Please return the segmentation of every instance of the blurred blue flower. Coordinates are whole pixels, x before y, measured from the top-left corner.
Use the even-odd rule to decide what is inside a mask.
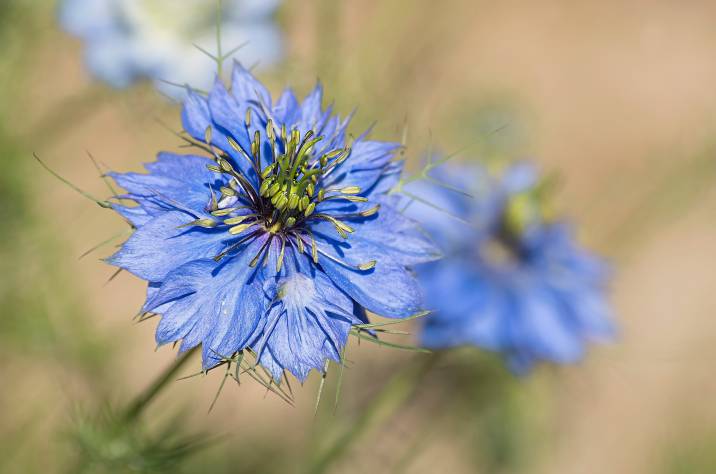
[[[141,78],[150,78],[162,92],[176,98],[184,97],[184,89],[162,82],[166,80],[200,89],[207,89],[211,86],[216,70],[214,61],[197,49],[196,45],[214,54],[216,50],[216,22],[217,4],[214,0],[77,0],[61,0],[59,15],[62,26],[85,42],[85,55],[87,66],[95,76],[116,88],[125,88]],[[244,45],[230,57],[248,64],[257,64],[261,67],[275,64],[282,56],[281,31],[272,19],[280,0],[224,0],[222,11],[221,34],[225,52],[239,45]]]
[[[607,271],[604,262],[575,243],[570,224],[553,220],[548,206],[549,180],[540,181],[533,166],[527,163],[517,163],[498,176],[479,166],[443,166],[433,178],[466,191],[461,193],[429,180],[412,183],[405,188],[419,199],[408,204],[406,214],[418,218],[446,253],[446,258],[418,267],[429,308],[437,311],[425,321],[421,336],[422,345],[431,348],[446,348],[465,345],[473,345],[505,354],[513,371],[526,372],[538,361],[543,360],[559,363],[573,363],[582,358],[586,341],[611,339],[614,331],[610,309],[605,294]]]
[[[350,143],[345,134],[351,117],[343,120],[322,108],[322,88],[320,84],[300,103],[289,88],[274,103],[268,90],[237,62],[234,67],[230,91],[218,80],[207,97],[190,91],[181,113],[188,141],[213,157],[160,153],[157,160],[146,165],[149,174],[128,173],[112,175],[136,206],[113,205],[137,230],[108,261],[150,282],[143,311],[162,314],[155,336],[159,345],[181,340],[180,352],[202,344],[204,368],[210,368],[238,351],[250,348],[277,381],[285,368],[302,381],[313,368],[322,369],[327,359],[338,360],[352,325],[366,322],[366,310],[391,318],[407,317],[422,309],[418,283],[407,267],[434,259],[439,252],[410,219],[395,211],[387,194],[400,177],[402,162],[392,160],[398,144],[368,140],[365,133]]]

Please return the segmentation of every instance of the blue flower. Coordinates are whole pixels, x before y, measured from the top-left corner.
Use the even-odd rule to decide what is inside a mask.
[[[410,203],[406,213],[418,217],[447,255],[443,260],[420,266],[419,271],[429,308],[437,311],[425,321],[421,336],[422,344],[430,348],[447,348],[465,345],[472,345],[505,354],[513,371],[526,372],[539,360],[559,363],[573,363],[582,358],[586,341],[610,339],[614,331],[610,309],[605,296],[607,269],[602,261],[577,244],[567,223],[552,220],[546,199],[548,181],[539,181],[535,169],[525,162],[510,166],[502,175],[491,174],[481,166],[464,166],[442,169],[435,178],[465,191],[471,196],[427,182],[416,182],[406,188],[410,193],[419,194],[419,200]]]
[[[88,68],[98,78],[117,88],[124,88],[143,78],[152,79],[161,91],[175,98],[182,98],[184,90],[162,81],[167,80],[201,89],[208,89],[213,83],[214,61],[196,48],[195,44],[212,53],[216,48],[216,2],[212,0],[101,0],[62,0],[59,12],[60,22],[65,29],[85,41],[85,57]],[[268,66],[276,63],[282,56],[281,32],[271,18],[280,0],[227,0],[223,2],[221,33],[226,50],[244,44],[231,57],[246,63]]]
[[[351,117],[343,120],[322,108],[322,89],[320,84],[300,103],[289,88],[274,102],[266,88],[238,63],[234,67],[230,91],[218,79],[208,97],[190,91],[181,113],[187,140],[211,157],[160,153],[156,161],[145,165],[149,173],[116,173],[111,176],[128,192],[120,198],[135,201],[135,206],[113,205],[137,230],[108,261],[149,282],[144,311],[162,314],[155,336],[158,345],[181,341],[180,352],[202,344],[203,366],[209,368],[231,355],[248,348],[255,352],[261,364],[278,380],[285,368],[302,381],[313,368],[322,369],[327,359],[338,360],[352,325],[366,323],[366,310],[389,318],[404,318],[421,310],[420,287],[408,267],[434,259],[439,252],[413,221],[395,210],[387,193],[396,183],[402,170],[402,162],[393,160],[398,144],[368,140],[365,133],[351,142],[345,133]]]

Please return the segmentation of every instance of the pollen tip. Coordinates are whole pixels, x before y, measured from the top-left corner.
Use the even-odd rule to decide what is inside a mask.
[[[366,271],[375,268],[376,264],[377,264],[377,260],[371,260],[371,261],[358,265],[358,269],[362,271]]]

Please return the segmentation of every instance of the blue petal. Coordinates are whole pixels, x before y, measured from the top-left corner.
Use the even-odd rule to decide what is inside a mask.
[[[356,226],[356,232],[350,236],[348,240],[349,245],[355,239],[368,241],[381,250],[381,255],[387,254],[400,263],[409,266],[434,260],[441,257],[441,253],[432,240],[420,227],[417,222],[400,213],[388,204],[382,204],[376,218]]]
[[[196,140],[205,143],[207,129],[211,129],[210,136],[212,145],[234,157],[234,165],[245,171],[247,164],[244,158],[230,144],[227,138],[227,134],[232,135],[236,142],[245,148],[248,142],[246,131],[241,128],[244,121],[245,106],[240,108],[235,98],[229,94],[218,77],[208,99],[192,91],[188,93],[183,107],[182,114],[183,128]]]
[[[301,110],[297,98],[291,89],[286,89],[279,98],[273,109],[273,113],[279,124],[286,124],[288,129],[299,120]]]
[[[316,129],[321,122],[323,117],[322,110],[322,106],[323,88],[319,81],[313,90],[304,100],[301,105],[301,123],[304,129],[300,130],[302,134],[306,133],[309,129]]]
[[[159,153],[157,161],[146,165],[151,174],[129,173],[108,173],[112,178],[122,187],[134,195],[154,198],[172,205],[179,204],[178,208],[187,208],[201,214],[210,200],[210,186],[217,190],[223,183],[217,180],[217,175],[205,167],[212,162],[204,157],[185,155],[177,155],[169,153]]]
[[[501,183],[507,193],[512,194],[520,193],[528,190],[537,184],[539,176],[538,177],[538,172],[534,165],[528,162],[518,162],[509,167],[502,176]]]
[[[384,173],[386,168],[393,158],[395,152],[401,145],[397,143],[361,140],[354,144],[350,156],[326,181],[326,186],[359,186],[362,190],[367,190],[374,186]]]
[[[571,290],[552,288],[556,298],[564,304],[564,311],[571,315],[571,324],[576,332],[586,339],[606,341],[613,338],[616,332],[613,321],[612,311],[600,290],[587,287]]]
[[[170,271],[190,261],[214,256],[222,250],[224,241],[228,240],[231,236],[223,230],[211,230],[195,228],[178,228],[194,219],[189,215],[176,211],[169,211],[153,219],[137,229],[129,239],[125,242],[120,250],[107,260],[110,264],[123,268],[145,280],[152,281],[161,281]]]
[[[303,382],[312,368],[322,370],[327,359],[339,361],[341,351],[346,342],[351,325],[361,322],[352,314],[353,304],[350,298],[336,288],[331,280],[314,268],[311,276],[301,273],[295,272],[279,280],[276,286],[276,298],[278,302],[269,310],[262,335],[255,345],[255,349],[260,355],[260,363],[272,371],[273,378],[280,381],[282,369],[287,369]]]
[[[211,125],[211,116],[207,99],[196,92],[189,90],[182,106],[182,122],[184,130],[188,133],[195,139],[203,142],[207,128]]]
[[[203,156],[187,155],[164,152],[160,152],[157,156],[157,160],[143,165],[151,174],[160,175],[180,181],[187,185],[195,187],[199,189],[205,189],[205,183],[213,183],[216,179],[216,174],[209,170],[206,166],[213,163],[213,161]]]
[[[148,305],[165,304],[169,301],[174,301],[164,312],[156,333],[157,343],[162,344],[183,339],[182,350],[188,349],[202,342],[203,366],[209,368],[217,364],[222,358],[244,348],[253,337],[265,308],[265,298],[260,283],[251,279],[256,270],[248,265],[262,242],[258,239],[246,245],[234,258],[222,265],[210,259],[197,260],[185,264],[167,275],[165,280]]]
[[[468,262],[447,262],[442,261],[420,267],[421,280],[426,288],[428,301],[439,304],[435,307],[429,307],[437,311],[426,319],[421,334],[421,344],[431,348],[447,348],[464,345],[474,345],[490,350],[501,350],[505,348],[504,327],[510,324],[510,309],[507,305],[501,287],[488,280],[483,279]]]
[[[146,212],[147,211],[140,206],[129,207],[119,204],[111,204],[113,210],[114,210],[127,220],[133,227],[140,227],[150,220],[152,216]]]
[[[404,161],[399,160],[397,161],[393,161],[386,165],[382,172],[380,177],[372,187],[362,193],[362,195],[370,198],[372,196],[378,196],[386,194],[393,190],[398,183],[403,172],[404,165]]]
[[[232,73],[232,86],[231,93],[240,103],[245,102],[251,102],[264,105],[270,111],[272,107],[271,95],[264,85],[259,81],[237,61],[235,61]]]
[[[409,266],[434,260],[440,257],[441,253],[428,236],[419,228],[415,222],[387,206],[382,206],[376,218],[360,223],[351,223],[355,231],[346,239],[340,239],[337,235],[332,224],[324,221],[317,222],[311,226],[313,233],[325,244],[330,246],[330,254],[355,265],[386,256],[405,266]]]
[[[580,359],[583,353],[582,343],[577,335],[564,320],[564,316],[561,312],[553,296],[540,289],[534,289],[519,295],[521,311],[520,318],[521,333],[519,337],[524,339],[518,345],[532,347],[536,355],[560,363],[573,363]]]
[[[218,131],[217,137],[211,139],[217,146],[234,157],[235,163],[245,174],[249,174],[250,165],[243,155],[231,146],[225,136],[231,136],[243,150],[250,157],[250,142],[252,138],[247,131],[245,125],[245,115],[248,104],[238,101],[226,88],[218,78],[209,96],[209,106],[214,129]]]
[[[376,264],[373,269],[365,271],[350,268],[323,255],[318,258],[320,266],[336,285],[368,310],[381,316],[398,318],[407,317],[421,311],[422,297],[416,278],[402,264],[395,261],[391,256],[381,253],[381,249],[367,241],[355,241],[349,253],[342,260],[354,265],[376,260]],[[322,234],[316,234],[317,245],[322,252],[335,257],[340,255],[331,243],[336,241],[329,236]]]

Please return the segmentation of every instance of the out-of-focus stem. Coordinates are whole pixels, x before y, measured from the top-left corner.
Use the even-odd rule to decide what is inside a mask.
[[[308,470],[308,472],[316,474],[326,472],[331,465],[350,449],[353,443],[372,427],[379,426],[410,398],[421,381],[429,371],[433,368],[440,357],[440,353],[434,353],[427,356],[417,364],[412,364],[393,377],[383,389],[370,403],[360,417],[356,419],[350,428],[335,440],[333,444],[316,458]]]
[[[196,351],[198,347],[191,349],[179,357],[162,373],[141,393],[127,406],[124,416],[126,420],[133,420],[139,417],[143,411],[170,381],[174,380],[177,373],[188,361]]]

